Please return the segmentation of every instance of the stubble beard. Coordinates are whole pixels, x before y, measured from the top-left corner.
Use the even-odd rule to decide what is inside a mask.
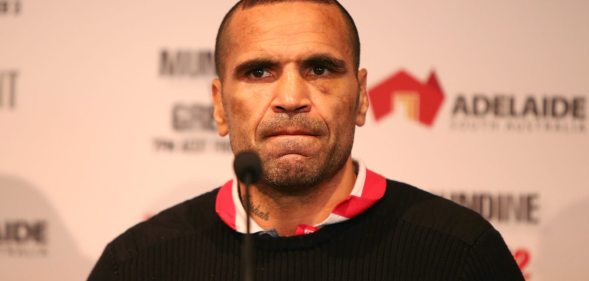
[[[261,186],[268,188],[272,191],[287,195],[307,194],[312,191],[315,187],[332,178],[343,168],[350,155],[352,146],[351,142],[339,145],[337,143],[327,151],[320,153],[324,155],[318,155],[294,161],[283,161],[280,159],[265,159],[262,156],[264,174],[261,182]]]
[[[351,153],[355,129],[354,124],[350,128],[346,128],[335,137],[336,141],[328,147],[320,151],[318,155],[312,155],[294,160],[271,156],[262,149],[256,147],[230,137],[231,146],[235,154],[241,151],[248,150],[256,151],[259,155],[262,161],[263,177],[257,185],[261,190],[260,191],[273,194],[274,196],[287,195],[303,195],[312,192],[315,187],[332,178],[343,168]]]

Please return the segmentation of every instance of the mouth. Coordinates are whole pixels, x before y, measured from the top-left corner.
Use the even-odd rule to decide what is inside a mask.
[[[266,138],[279,137],[284,137],[293,136],[291,137],[304,136],[315,137],[319,136],[319,134],[315,132],[308,130],[301,129],[295,128],[283,128],[281,129],[273,130],[266,135]]]
[[[315,131],[307,129],[302,129],[299,127],[279,127],[272,130],[270,130],[264,135],[267,152],[277,158],[284,158],[282,159],[290,158],[297,159],[301,157],[305,157],[316,154],[321,147],[318,138],[322,135]]]

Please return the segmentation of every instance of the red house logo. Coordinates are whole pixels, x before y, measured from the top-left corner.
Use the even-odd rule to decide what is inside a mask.
[[[426,82],[422,83],[406,72],[404,71],[399,71],[384,81],[370,89],[368,93],[373,113],[376,121],[380,121],[384,117],[403,107],[408,118],[419,122],[428,126],[432,125],[444,99],[444,95],[436,76],[435,72],[432,72]]]

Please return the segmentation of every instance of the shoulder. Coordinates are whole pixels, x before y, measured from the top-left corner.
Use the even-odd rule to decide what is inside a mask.
[[[141,222],[130,228],[112,241],[107,247],[116,260],[123,260],[146,248],[169,240],[196,234],[209,228],[218,221],[215,211],[215,199],[219,189],[217,188],[212,191],[203,194],[166,209],[145,221]]]
[[[407,184],[391,180],[387,180],[387,190],[384,198],[388,204],[392,207],[392,213],[402,222],[421,228],[425,228],[436,232],[443,235],[449,235],[471,246],[486,232],[493,230],[492,225],[479,214],[454,202]]]

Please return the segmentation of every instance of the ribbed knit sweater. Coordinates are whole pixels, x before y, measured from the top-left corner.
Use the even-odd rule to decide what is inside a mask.
[[[312,234],[290,237],[272,237],[268,235],[256,235],[254,240],[256,249],[256,281],[345,280],[491,280],[498,281],[525,280],[499,233],[486,221],[474,212],[450,201],[405,184],[387,180],[387,189],[383,198],[360,215],[347,221],[326,226]],[[123,280],[127,281],[242,280],[240,252],[243,235],[234,231],[224,223],[215,212],[217,189],[166,210],[146,221],[131,228],[108,245],[89,277],[89,281]]]

